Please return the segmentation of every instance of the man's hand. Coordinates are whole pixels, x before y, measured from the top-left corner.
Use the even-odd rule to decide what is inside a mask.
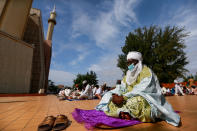
[[[124,100],[123,96],[119,96],[116,94],[112,94],[112,102],[118,106],[120,106],[124,101]]]

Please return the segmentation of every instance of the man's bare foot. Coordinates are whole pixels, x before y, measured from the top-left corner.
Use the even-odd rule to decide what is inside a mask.
[[[125,119],[127,120],[131,120],[131,116],[129,114],[125,114]]]
[[[131,120],[132,117],[131,117],[129,113],[125,112],[120,112],[119,118],[120,116],[121,119],[130,120]]]

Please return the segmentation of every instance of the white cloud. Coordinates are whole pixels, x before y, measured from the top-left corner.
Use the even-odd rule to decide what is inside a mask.
[[[65,65],[64,65],[60,63],[55,62],[55,60],[53,60],[52,59],[51,64],[56,70],[60,70],[64,68]]]
[[[89,69],[87,70],[92,71],[90,70],[97,72],[102,70],[103,69],[99,66],[101,65],[93,64],[89,67]]]
[[[114,12],[115,17],[117,21],[126,26],[128,26],[128,23],[131,21],[135,22],[133,23],[138,23],[137,20],[136,16],[133,10],[134,7],[136,6],[137,2],[136,0],[128,0],[130,1],[122,0],[117,0],[116,2],[115,0],[114,8],[113,12]]]
[[[76,56],[78,58],[76,58],[69,63],[71,65],[75,65],[81,61],[82,61],[92,52],[89,49],[89,48],[88,44],[82,43],[73,43],[75,42],[68,43],[64,43],[60,42],[59,45],[58,49],[57,47],[58,50],[53,51],[52,56],[54,58],[55,58],[59,55],[66,51],[67,50],[72,50],[74,55],[74,51],[78,52],[76,54]]]
[[[196,58],[197,53],[195,52],[197,52],[195,46],[196,48],[197,42],[196,44],[197,38],[197,16],[196,11],[189,7],[180,7],[179,9],[172,14],[172,18],[169,22],[170,24],[174,24],[183,27],[185,27],[186,31],[186,32],[190,32],[188,38],[187,36],[185,40],[186,46],[187,46],[185,50],[186,52],[186,56],[188,57],[189,63],[186,67],[190,72],[190,73],[195,74],[197,71],[197,56]]]
[[[69,65],[75,65],[86,58],[86,56],[90,53],[88,52],[87,52],[83,51],[85,52],[80,52],[77,57],[77,59],[75,59],[69,63],[71,64]]]
[[[113,86],[115,85],[117,80],[120,79],[122,79],[122,71],[117,66],[117,58],[118,58],[116,54],[108,54],[101,58],[100,62],[99,62],[96,64],[92,64],[88,69],[93,71],[96,72],[97,76],[98,76],[99,84],[103,84],[105,81],[109,86]]]
[[[78,53],[77,58],[70,62],[70,65],[75,65],[81,61],[83,61],[86,57],[87,56],[89,55],[91,51],[87,49],[89,48],[83,45],[78,45],[80,44],[74,45],[73,44],[68,47],[71,48],[72,48],[78,52],[77,55]]]
[[[75,75],[69,72],[58,70],[50,70],[49,75],[49,79],[55,82],[55,84],[61,84],[71,86],[73,85],[73,80],[77,77]]]
[[[111,48],[119,48],[119,43],[116,41],[119,40],[120,28],[122,26],[128,26],[132,22],[136,23],[137,19],[135,13],[133,9],[137,2],[137,0],[123,0],[119,1],[114,1],[112,9],[107,12],[102,12],[100,11],[97,16],[98,17],[92,17],[83,11],[79,9],[76,12],[74,7],[73,10],[73,20],[72,27],[73,31],[72,34],[73,38],[77,37],[81,35],[86,35],[90,37],[91,39],[95,41],[97,46],[102,48],[105,49],[110,47]]]

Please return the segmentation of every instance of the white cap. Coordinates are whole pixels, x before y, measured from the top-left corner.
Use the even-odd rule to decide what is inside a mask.
[[[81,83],[86,84],[88,82],[85,80]]]
[[[132,51],[128,53],[127,56],[127,60],[130,59],[136,59],[134,60],[142,61],[143,59],[142,58],[142,54],[140,52],[134,51]]]

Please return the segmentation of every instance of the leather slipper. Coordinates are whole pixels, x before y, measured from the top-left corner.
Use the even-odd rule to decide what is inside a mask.
[[[48,131],[52,129],[54,123],[56,118],[53,116],[48,116],[46,117],[45,117],[43,121],[39,124],[38,129],[38,131]]]
[[[70,125],[70,121],[68,120],[67,116],[61,114],[57,116],[54,124],[53,129],[55,131],[63,130],[64,129]]]

